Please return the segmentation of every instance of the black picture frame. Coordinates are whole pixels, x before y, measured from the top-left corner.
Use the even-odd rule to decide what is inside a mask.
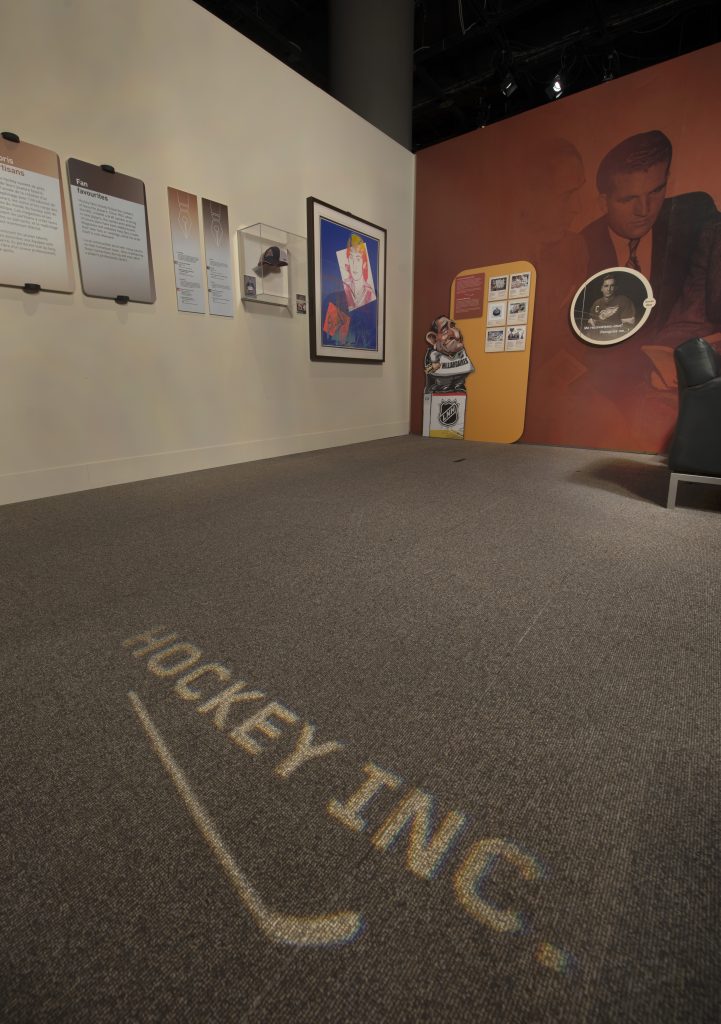
[[[307,197],[308,268],[309,274],[308,300],[310,357],[314,361],[382,364],[385,360],[387,230],[382,227],[314,197]]]

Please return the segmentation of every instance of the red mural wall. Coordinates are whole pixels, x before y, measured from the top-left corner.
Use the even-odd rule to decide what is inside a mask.
[[[668,445],[677,412],[673,348],[688,337],[702,336],[721,347],[721,134],[717,128],[716,98],[721,94],[721,45],[716,45],[559,101],[420,152],[417,157],[414,330],[411,429],[421,433],[425,336],[433,319],[448,312],[451,280],[465,268],[526,258],[538,271],[524,442],[661,453]],[[610,344],[583,340],[571,327],[571,308],[576,292],[589,277],[595,278],[588,290],[597,312],[609,306],[607,282],[602,295],[603,270],[613,267],[636,268],[649,280],[655,303],[640,329],[620,328]]]

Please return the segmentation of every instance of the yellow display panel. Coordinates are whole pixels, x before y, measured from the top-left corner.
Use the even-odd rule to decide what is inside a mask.
[[[536,277],[536,270],[530,262],[521,260],[464,270],[454,279],[451,289],[451,316],[462,332],[466,351],[475,369],[467,378],[467,393],[464,438],[468,440],[504,443],[514,443],[523,434],[531,346]],[[483,274],[483,290],[482,313],[478,316],[478,304],[468,316],[468,304],[455,297],[466,289],[458,282],[472,277],[478,282]],[[523,282],[525,274],[528,286],[527,295],[517,294],[526,288],[511,288],[512,282]],[[503,278],[508,279],[504,298],[502,288],[491,291],[491,283],[500,284]],[[525,300],[527,309],[510,313],[513,306],[520,307]],[[496,350],[488,350],[489,345],[495,346]],[[525,323],[520,322],[525,314]]]

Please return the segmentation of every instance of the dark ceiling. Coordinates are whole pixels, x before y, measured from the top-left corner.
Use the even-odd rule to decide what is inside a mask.
[[[415,0],[413,114],[411,126],[414,151],[553,101],[545,93],[555,75],[561,74],[565,95],[589,88],[609,77],[619,77],[721,40],[721,3],[717,0],[588,0],[584,3],[561,0]],[[199,0],[201,5],[322,89],[329,90],[328,4],[350,0]],[[503,95],[502,83],[510,72],[517,86],[510,96]]]

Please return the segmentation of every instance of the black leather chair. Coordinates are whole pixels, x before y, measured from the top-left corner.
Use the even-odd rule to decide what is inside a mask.
[[[681,481],[721,485],[721,359],[704,338],[692,338],[679,345],[674,352],[679,392],[679,411],[676,427],[669,452],[668,462],[670,474],[667,508],[675,508],[677,485]]]

